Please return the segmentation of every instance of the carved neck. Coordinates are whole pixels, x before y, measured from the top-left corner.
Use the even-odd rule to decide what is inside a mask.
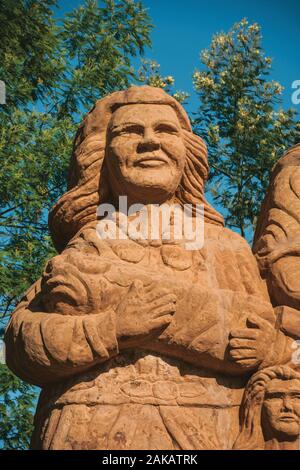
[[[133,197],[129,194],[125,196],[127,196],[127,206],[128,208],[135,204],[142,204],[147,206],[156,205],[168,204],[170,205],[172,204],[179,203],[175,195],[171,195],[167,196],[166,195],[159,197],[159,195],[157,195],[157,200],[150,201],[146,201],[141,197]],[[113,194],[113,206],[119,209],[119,195],[117,195]]]
[[[278,439],[274,438],[270,439],[265,442],[265,450],[300,450],[300,440],[299,436],[291,440],[282,441],[278,441]]]

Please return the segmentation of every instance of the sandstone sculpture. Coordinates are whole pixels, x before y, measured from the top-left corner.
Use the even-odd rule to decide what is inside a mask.
[[[247,386],[242,404],[241,417],[242,424],[240,433],[234,446],[237,449],[260,450],[264,449],[273,450],[299,450],[300,446],[299,440],[300,412],[300,373],[286,366],[276,366],[268,368],[257,373],[252,377]]]
[[[99,100],[80,126],[74,142],[67,191],[52,209],[49,221],[50,231],[59,254],[48,262],[42,277],[28,291],[11,317],[5,336],[8,366],[24,380],[43,387],[36,413],[32,449],[228,449],[241,447],[249,429],[243,420],[239,429],[239,409],[247,382],[252,375],[241,410],[248,407],[247,400],[265,368],[277,378],[288,370],[294,387],[297,367],[295,340],[300,338],[300,298],[297,289],[299,226],[299,147],[294,148],[278,165],[259,222],[253,254],[245,240],[223,226],[223,219],[204,199],[204,185],[208,175],[207,151],[204,142],[192,132],[188,118],[181,105],[162,90],[150,87],[132,87]],[[166,239],[160,226],[158,237],[133,238],[122,226],[122,211],[118,207],[119,196],[127,196],[129,205],[142,204],[148,209],[161,205],[204,204],[204,246],[198,249],[187,250],[185,236]],[[111,203],[116,209],[113,224],[124,237],[101,239],[97,230],[97,206]],[[256,418],[255,445],[262,448],[267,435]],[[129,216],[134,220],[138,215],[138,210]],[[282,227],[281,238],[278,234],[279,223]],[[298,180],[290,165],[298,171]],[[197,214],[193,208],[193,222]]]

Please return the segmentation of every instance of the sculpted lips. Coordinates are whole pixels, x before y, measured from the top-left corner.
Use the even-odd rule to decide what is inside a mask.
[[[167,163],[168,164],[169,163],[167,158],[163,156],[155,154],[156,153],[148,153],[150,154],[145,154],[139,158],[134,162],[134,166],[152,167],[157,166],[161,166]]]
[[[281,421],[287,422],[296,421],[296,417],[292,414],[284,414],[286,415],[281,415],[279,418],[280,422]]]

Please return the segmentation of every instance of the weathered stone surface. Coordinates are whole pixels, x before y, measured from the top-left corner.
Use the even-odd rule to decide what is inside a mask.
[[[297,184],[297,148],[291,151],[294,171],[284,165],[288,157],[284,157],[279,163],[269,191],[256,234],[255,251],[259,266],[246,241],[223,226],[223,219],[204,199],[204,185],[208,175],[207,151],[204,142],[192,132],[188,118],[180,104],[160,89],[149,87],[131,87],[127,91],[117,92],[97,102],[78,130],[70,166],[69,189],[52,209],[49,220],[50,230],[59,254],[48,262],[42,277],[28,291],[13,314],[6,332],[7,363],[14,372],[26,381],[41,386],[42,390],[36,414],[32,448],[37,449],[220,449],[243,448],[280,448],[297,445],[300,425],[298,363],[294,340],[300,338],[300,303],[297,291],[297,240],[300,236]],[[129,204],[146,204],[149,226],[153,225],[151,215],[155,204],[192,204],[193,223],[196,219],[195,204],[204,204],[204,245],[194,250],[187,249],[185,236],[165,238],[163,226],[159,224],[158,237],[136,238],[124,228],[118,197],[127,195]],[[114,204],[117,210],[111,225],[125,236],[116,239],[100,237],[97,228],[97,205]],[[284,233],[291,227],[291,231],[278,247],[277,231],[271,242],[270,228],[275,208]],[[277,404],[293,400],[288,410]],[[140,213],[137,209],[128,217],[135,221]],[[289,177],[291,191],[284,190]],[[260,399],[259,405],[254,401],[258,392]],[[239,424],[240,404],[242,420]]]
[[[299,450],[300,394],[300,373],[288,367],[284,366],[275,366],[263,370],[254,374],[247,385],[241,407],[241,430],[234,446],[235,449],[259,450]]]
[[[270,186],[264,202],[255,236],[254,249],[262,275],[266,280],[273,305],[285,305],[299,310],[300,302],[300,188],[300,145],[298,144],[290,149],[278,162],[272,172]]]

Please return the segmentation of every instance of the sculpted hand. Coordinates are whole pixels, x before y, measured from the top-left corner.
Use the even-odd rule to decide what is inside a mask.
[[[135,280],[132,284],[126,296],[119,304],[117,310],[117,337],[132,337],[140,335],[146,335],[152,332],[168,325],[172,321],[172,316],[175,312],[175,307],[176,299],[175,295],[162,288],[154,282],[149,285],[144,287],[141,281]]]
[[[239,365],[246,368],[253,368],[261,364],[272,351],[276,333],[275,328],[267,321],[256,315],[250,315],[247,319],[247,328],[235,329],[231,331],[229,344],[230,350],[229,352],[231,359]]]

